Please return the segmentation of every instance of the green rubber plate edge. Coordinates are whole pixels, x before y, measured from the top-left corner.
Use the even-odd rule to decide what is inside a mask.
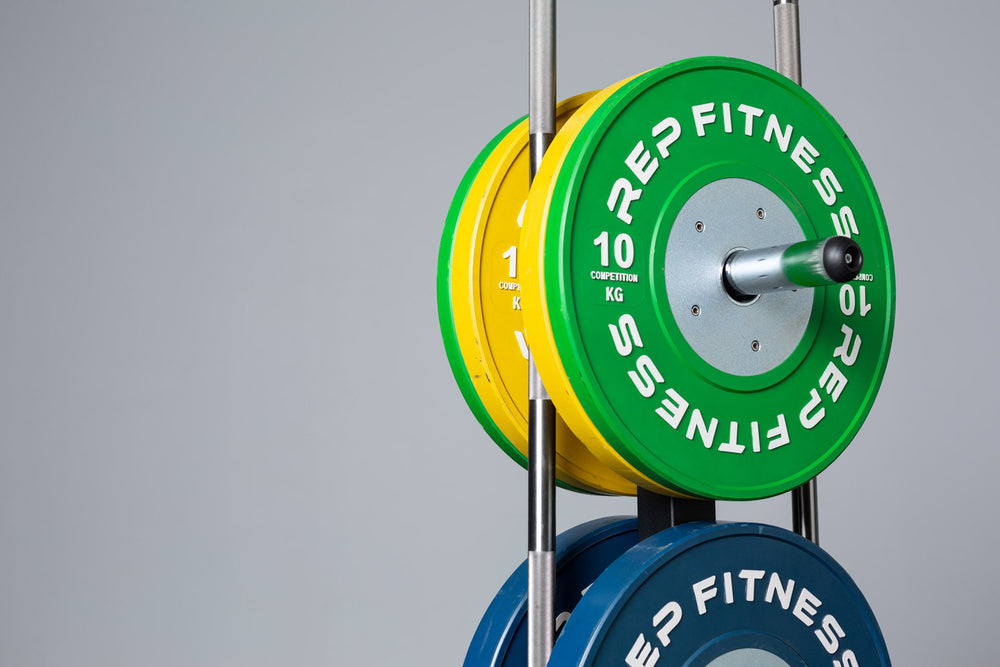
[[[561,217],[576,204],[575,186],[581,177],[613,110],[633,99],[652,83],[692,69],[715,68],[736,69],[767,78],[795,93],[827,123],[835,135],[843,138],[841,146],[854,164],[866,194],[878,218],[877,227],[884,252],[886,274],[887,314],[883,337],[885,343],[881,348],[869,388],[861,403],[862,407],[855,415],[839,440],[815,463],[798,474],[767,484],[737,488],[720,488],[702,480],[686,479],[666,479],[632,452],[616,450],[631,465],[643,474],[666,486],[687,494],[722,500],[753,500],[780,494],[802,484],[816,476],[832,463],[855,437],[874,402],[885,373],[894,329],[896,293],[894,262],[883,209],[867,169],[847,135],[829,112],[809,93],[772,69],[736,58],[710,56],[682,60],[640,75],[617,91],[589,119],[569,150],[553,187],[552,206],[542,242],[555,261],[545,261],[543,280],[549,285],[557,285],[558,289],[547,290],[546,305],[557,348],[565,366],[569,382],[584,409],[604,438],[611,444],[617,440],[616,429],[611,427],[610,419],[616,421],[619,429],[628,429],[613,415],[609,415],[592,395],[601,391],[603,401],[607,401],[596,379],[588,369],[589,362],[582,350],[582,341],[574,333],[562,295],[568,293],[566,280],[560,269],[568,253],[568,245],[563,242]]]

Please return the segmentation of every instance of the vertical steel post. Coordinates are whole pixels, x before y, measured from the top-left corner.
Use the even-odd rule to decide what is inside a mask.
[[[774,0],[773,12],[774,20],[774,33],[776,70],[801,86],[801,67],[798,4],[798,0]]]
[[[775,70],[801,86],[801,68],[798,0],[774,0],[773,7],[775,54]],[[793,530],[815,544],[819,545],[818,526],[818,505],[817,482],[815,478],[792,491]]]
[[[533,359],[529,358],[529,433],[528,456],[529,489],[528,593],[528,667],[545,667],[554,642],[555,590],[555,409],[537,371]],[[530,175],[533,180],[543,155],[555,134],[555,0],[529,0],[529,123]]]

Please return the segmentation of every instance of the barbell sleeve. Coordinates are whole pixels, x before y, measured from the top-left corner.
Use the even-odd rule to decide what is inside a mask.
[[[835,236],[824,239],[809,240],[791,244],[751,250],[738,250],[731,253],[724,263],[723,280],[728,293],[738,297],[746,297],[764,294],[778,290],[817,287],[847,282],[854,279],[860,273],[863,263],[863,255],[860,247],[854,240],[841,236]]]

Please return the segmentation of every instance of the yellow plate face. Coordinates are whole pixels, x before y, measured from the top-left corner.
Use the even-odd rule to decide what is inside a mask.
[[[568,120],[547,150],[537,173],[526,205],[520,247],[523,255],[521,281],[523,317],[527,338],[532,341],[532,355],[539,373],[560,417],[597,461],[631,483],[656,492],[675,496],[688,497],[676,490],[658,484],[635,469],[610,446],[591,421],[576,396],[567,378],[550,328],[542,269],[544,262],[541,240],[548,214],[552,190],[550,186],[559,172],[568,149],[592,113],[631,77],[598,92],[585,103],[578,113]]]
[[[521,310],[521,279],[526,266],[519,245],[528,191],[530,162],[528,143],[528,123],[526,119],[514,128],[500,143],[486,161],[471,185],[455,229],[452,263],[451,299],[459,348],[477,394],[495,424],[525,458],[528,446],[528,342]],[[585,491],[619,495],[635,495],[635,484],[608,469],[579,440],[560,417],[556,430],[556,476],[561,482]],[[586,93],[561,102],[557,107],[557,130],[594,94]]]

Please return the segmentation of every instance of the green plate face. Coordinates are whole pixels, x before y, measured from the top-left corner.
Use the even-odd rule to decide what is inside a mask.
[[[618,456],[641,475],[682,493],[721,499],[759,499],[784,492],[817,475],[848,446],[872,406],[886,366],[894,317],[894,280],[890,242],[875,189],[860,158],[834,119],[806,91],[769,69],[734,59],[700,58],[672,64],[637,77],[612,96],[589,120],[570,148],[552,186],[549,213],[543,229],[545,304],[556,349],[568,382],[593,426]],[[775,239],[754,231],[783,219],[789,242],[842,235],[856,239],[865,255],[863,271],[853,282],[818,289],[789,306],[770,293],[747,305],[728,305],[736,315],[770,309],[765,340],[735,315],[706,330],[694,327],[684,318],[710,316],[688,297],[699,289],[721,291],[721,255],[717,277],[694,276],[705,285],[683,285],[666,263],[701,251],[678,249],[671,244],[725,224],[740,230],[728,250],[771,246]],[[721,201],[724,220],[695,220],[716,201]],[[780,338],[780,354],[756,366],[756,354],[771,350],[770,339]],[[744,222],[729,219],[744,204],[752,212]],[[757,209],[756,193],[766,196],[770,213]],[[707,205],[698,198],[708,191]]]

